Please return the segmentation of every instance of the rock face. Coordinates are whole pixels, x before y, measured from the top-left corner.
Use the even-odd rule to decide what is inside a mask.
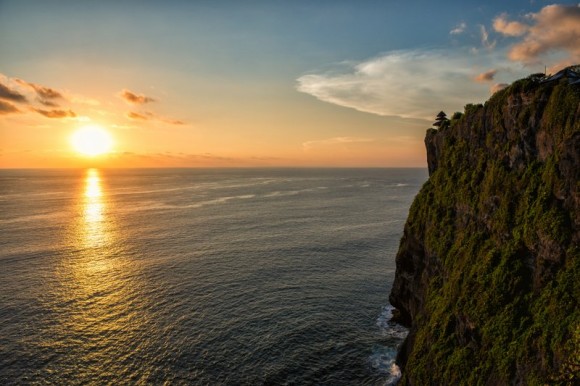
[[[397,271],[389,302],[398,309],[395,320],[410,327],[409,336],[399,351],[398,362],[404,370],[400,385],[461,384],[501,385],[506,384],[526,385],[551,383],[572,384],[580,380],[580,84],[568,76],[546,81],[536,75],[513,83],[510,87],[496,93],[483,105],[467,105],[463,115],[459,114],[445,128],[428,130],[425,140],[430,177],[412,204],[397,257]]]

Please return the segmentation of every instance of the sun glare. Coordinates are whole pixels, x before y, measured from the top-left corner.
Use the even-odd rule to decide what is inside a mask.
[[[111,150],[113,143],[112,139],[109,133],[100,127],[93,125],[91,126],[86,126],[77,130],[71,137],[71,142],[74,149],[81,154],[88,156],[95,156],[107,153]]]

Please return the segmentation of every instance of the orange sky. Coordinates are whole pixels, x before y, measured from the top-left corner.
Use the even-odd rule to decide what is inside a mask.
[[[401,2],[287,2],[257,2],[244,6],[232,1],[208,2],[140,2],[138,8],[132,2],[20,1],[0,1],[0,168],[77,167],[251,167],[256,166],[425,167],[424,133],[440,109],[451,115],[468,103],[484,102],[493,91],[525,75],[579,61],[580,7],[574,2],[541,7],[526,1],[484,3],[468,0],[462,3],[419,1],[420,9]],[[92,157],[80,155],[70,144],[71,135],[87,125],[98,125],[109,132],[115,144],[108,154]],[[435,11],[439,16],[435,24],[430,17]]]

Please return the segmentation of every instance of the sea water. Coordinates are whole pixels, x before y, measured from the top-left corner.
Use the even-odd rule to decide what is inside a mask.
[[[411,201],[426,178],[424,169],[160,169],[110,170],[0,170],[0,384],[209,384],[213,385],[262,384],[390,384],[397,378],[394,356],[407,331],[389,322],[388,296],[394,276],[396,252]]]

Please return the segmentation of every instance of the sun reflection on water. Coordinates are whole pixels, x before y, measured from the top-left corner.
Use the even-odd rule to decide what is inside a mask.
[[[59,267],[60,292],[54,309],[60,317],[58,338],[51,343],[55,349],[64,352],[75,352],[74,356],[63,356],[62,361],[73,361],[61,364],[71,371],[71,376],[76,376],[80,370],[87,377],[95,379],[113,374],[123,374],[130,370],[128,365],[137,350],[131,343],[137,340],[142,326],[146,321],[144,312],[138,312],[143,304],[143,298],[138,296],[141,286],[135,279],[139,274],[129,253],[123,249],[123,242],[118,233],[118,225],[113,209],[114,202],[110,199],[105,178],[98,169],[89,169],[84,176],[77,197],[78,216],[72,220],[70,229],[71,253],[62,262]]]
[[[84,210],[84,223],[85,221],[84,237],[85,245],[89,247],[95,247],[104,241],[104,236],[106,235],[106,231],[104,228],[104,218],[103,213],[104,209],[103,194],[101,186],[101,181],[99,173],[97,169],[88,169],[86,179],[85,177]]]

